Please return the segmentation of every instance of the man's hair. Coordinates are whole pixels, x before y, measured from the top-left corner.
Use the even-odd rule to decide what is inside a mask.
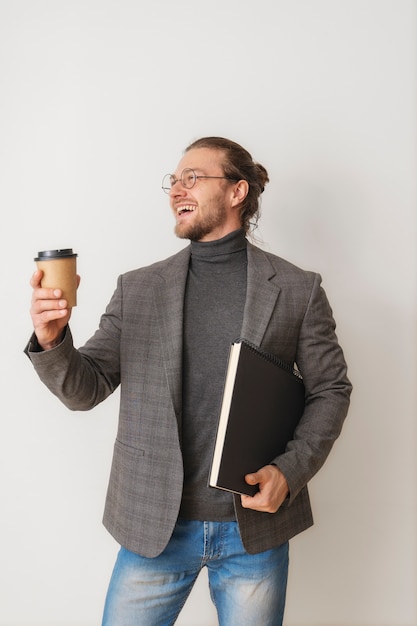
[[[220,137],[203,137],[193,142],[186,148],[185,152],[197,148],[208,148],[217,150],[223,152],[223,168],[225,176],[238,180],[246,180],[249,185],[248,193],[240,208],[240,216],[241,224],[247,234],[251,228],[256,228],[258,220],[260,216],[260,196],[263,191],[266,184],[269,180],[267,171],[261,164],[254,162],[250,153],[240,145],[230,140]]]

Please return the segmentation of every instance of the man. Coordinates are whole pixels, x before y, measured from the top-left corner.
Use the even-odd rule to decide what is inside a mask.
[[[32,275],[33,296],[31,312],[35,332],[26,350],[43,382],[72,410],[87,410],[99,404],[121,384],[121,400],[118,430],[103,522],[121,546],[107,595],[103,626],[167,626],[174,623],[202,567],[207,566],[211,592],[221,626],[277,626],[282,624],[286,589],[289,539],[313,524],[306,484],[321,467],[340,432],[348,408],[351,389],[343,354],[336,337],[332,313],[318,277],[250,244],[245,237],[259,213],[259,197],[269,179],[266,170],[238,143],[212,136],[195,141],[186,150],[173,175],[164,178],[163,187],[169,196],[177,236],[191,241],[190,245],[171,258],[123,275],[93,337],[79,350],[74,348],[68,323],[71,313],[59,289],[41,289],[41,271]],[[230,343],[241,337],[291,364],[296,363],[305,381],[305,410],[294,437],[283,454],[245,479],[260,488],[253,497],[236,495],[207,486],[208,477]]]

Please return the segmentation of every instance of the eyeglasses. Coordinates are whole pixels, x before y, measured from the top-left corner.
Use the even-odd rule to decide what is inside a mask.
[[[162,182],[162,188],[164,192],[168,194],[177,182],[181,182],[181,185],[187,189],[191,189],[196,184],[197,180],[201,178],[208,179],[224,179],[233,181],[237,182],[238,179],[226,176],[213,176],[197,175],[195,171],[190,168],[186,168],[181,172],[180,178],[176,178],[174,175],[170,174],[165,175]]]

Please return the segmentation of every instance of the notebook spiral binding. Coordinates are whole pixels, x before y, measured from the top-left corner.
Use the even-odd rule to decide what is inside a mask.
[[[248,348],[257,352],[264,358],[292,374],[301,382],[304,380],[299,370],[291,366],[286,362],[282,360],[274,354],[267,352],[263,350],[259,347],[254,344],[243,338],[239,338],[235,343],[241,343],[245,344]]]

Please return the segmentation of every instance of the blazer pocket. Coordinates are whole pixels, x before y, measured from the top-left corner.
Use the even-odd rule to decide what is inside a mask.
[[[114,460],[121,465],[125,469],[132,469],[132,464],[136,464],[141,458],[145,456],[145,450],[128,445],[116,439],[114,446]]]

